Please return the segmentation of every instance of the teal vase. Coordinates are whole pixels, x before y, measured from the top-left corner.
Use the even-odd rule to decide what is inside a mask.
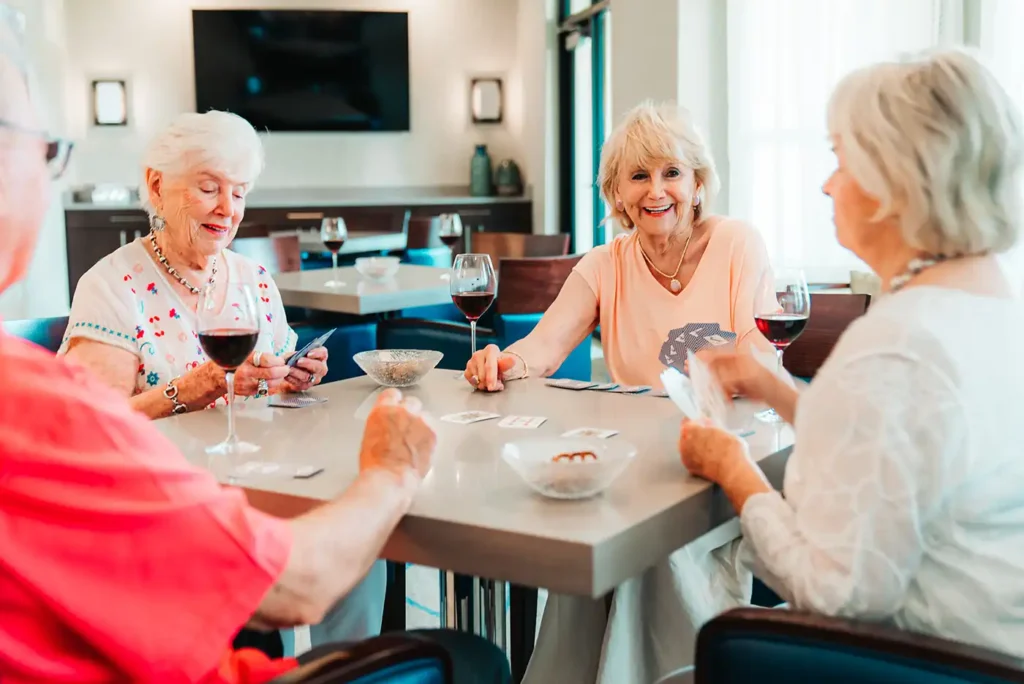
[[[492,170],[491,159],[487,151],[486,145],[476,145],[476,149],[471,161],[471,168],[470,191],[471,196],[491,196],[493,193]]]

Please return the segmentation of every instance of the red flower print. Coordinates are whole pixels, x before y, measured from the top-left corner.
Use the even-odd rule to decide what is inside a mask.
[[[126,282],[132,280],[132,276],[130,274],[126,274],[125,276],[124,274],[123,281]]]
[[[160,320],[159,316],[154,316],[149,318],[149,322],[152,323],[160,321]]]
[[[154,332],[154,336],[157,337],[162,337],[165,335],[165,331],[159,330]]]
[[[132,294],[136,294],[136,290],[133,288],[131,288],[131,290]]]
[[[136,329],[136,338],[139,339],[143,338],[144,334],[144,330],[141,326],[137,326]]]
[[[261,297],[260,300],[264,303],[269,303],[270,301],[270,299],[266,297]]]
[[[267,289],[268,287],[267,283],[263,282],[260,282],[258,286],[261,289]]]
[[[258,275],[263,275],[267,273],[266,269],[261,265],[259,265],[258,268]]]
[[[177,313],[175,308],[171,308],[169,312],[169,318],[178,319],[180,318],[180,315]]]
[[[155,282],[152,282],[147,285],[147,291],[155,295],[158,291]]]
[[[144,375],[145,373],[145,365],[141,363],[138,367],[138,374],[140,375]]]
[[[272,322],[272,315],[271,313],[267,313],[266,316],[266,318],[268,322]]]

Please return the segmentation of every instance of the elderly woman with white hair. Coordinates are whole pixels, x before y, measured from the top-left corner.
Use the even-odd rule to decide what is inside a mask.
[[[135,409],[153,419],[226,403],[225,371],[207,358],[197,339],[196,312],[202,288],[245,282],[259,293],[259,336],[255,351],[235,373],[235,395],[261,397],[277,391],[301,391],[319,383],[327,371],[327,349],[319,348],[290,368],[284,362],[295,351],[296,335],[289,326],[278,290],[267,269],[228,249],[243,219],[246,196],[263,168],[263,146],[255,129],[243,118],[225,111],[180,114],[147,148],[142,164],[143,204],[150,216],[151,233],[114,251],[83,275],[76,288],[65,338],[59,353],[92,371],[101,380],[124,394]],[[387,567],[382,560],[374,565],[367,577],[310,632],[313,644],[364,639],[381,630]]]
[[[856,71],[840,83],[830,101],[828,123],[838,166],[823,188],[833,202],[838,240],[879,274],[887,292],[843,336],[809,388],[799,394],[746,354],[709,354],[710,365],[726,391],[765,401],[795,426],[796,438],[781,494],[768,484],[741,439],[715,428],[685,422],[680,441],[683,464],[693,473],[718,483],[736,508],[759,575],[796,609],[890,623],[1024,657],[1024,460],[1012,427],[1024,413],[1024,366],[1019,347],[1024,335],[1024,313],[996,259],[1019,240],[1022,225],[1020,173],[1024,156],[1021,122],[1008,96],[981,63],[963,51],[945,51]]]
[[[756,329],[754,318],[757,297],[775,294],[762,286],[773,279],[767,252],[759,233],[746,223],[709,210],[719,183],[710,151],[684,109],[643,103],[628,114],[603,147],[599,183],[613,220],[626,232],[585,255],[570,274],[555,302],[530,334],[502,351],[492,345],[472,356],[464,376],[478,390],[499,391],[508,382],[531,375],[546,376],[555,371],[573,348],[599,324],[605,361],[613,383],[661,387],[660,374],[665,368],[658,356],[671,330],[693,323],[709,324],[736,335],[737,346],[772,348]],[[603,600],[550,595],[543,615],[538,641],[526,675],[526,682],[648,682],[691,661],[690,645],[682,651],[664,648],[664,634],[673,633],[674,644],[691,642],[699,625],[719,611],[750,602],[751,573],[735,562],[739,525],[732,523],[677,551],[666,561],[616,588],[610,611]]]

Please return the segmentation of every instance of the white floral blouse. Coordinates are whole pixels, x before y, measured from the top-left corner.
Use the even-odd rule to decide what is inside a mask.
[[[58,354],[65,354],[70,341],[77,337],[92,339],[132,352],[139,360],[135,394],[165,385],[172,378],[183,375],[206,362],[207,358],[198,340],[195,312],[185,305],[176,290],[171,287],[167,275],[147,252],[147,243],[138,239],[115,251],[93,266],[80,280],[76,289],[65,336]],[[297,337],[287,322],[278,290],[268,270],[243,256],[225,249],[222,259],[227,263],[219,268],[220,276],[235,282],[240,279],[253,282],[258,287],[260,331],[256,349],[279,356],[294,350]]]

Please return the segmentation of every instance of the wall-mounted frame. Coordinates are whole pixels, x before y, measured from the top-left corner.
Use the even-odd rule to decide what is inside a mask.
[[[97,126],[126,126],[128,119],[128,102],[126,81],[117,79],[98,79],[92,81],[91,93],[92,99],[93,123]]]
[[[503,119],[503,103],[502,80],[498,78],[476,78],[471,81],[471,106],[473,123],[501,123]]]

